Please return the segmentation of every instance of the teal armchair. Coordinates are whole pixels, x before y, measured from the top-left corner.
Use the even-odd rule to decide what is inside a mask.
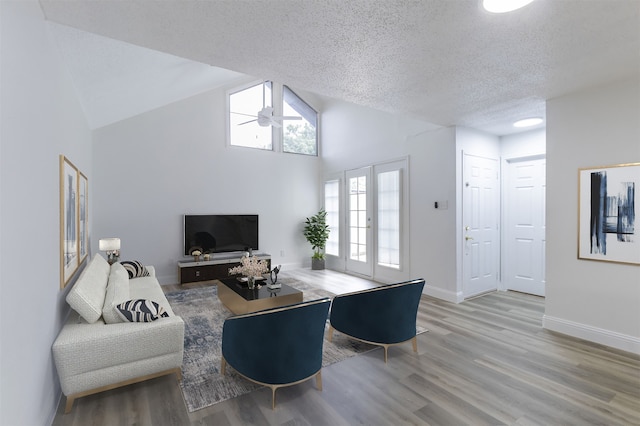
[[[331,342],[334,330],[341,332],[352,338],[368,343],[384,347],[384,359],[387,363],[389,346],[412,341],[414,352],[417,352],[416,325],[417,311],[425,282],[422,278],[410,281],[385,285],[370,289],[339,295],[334,298],[331,306],[330,323],[328,338]]]
[[[227,364],[245,378],[256,383],[269,387],[272,391],[272,409],[276,405],[275,393],[278,388],[297,384],[315,377],[317,388],[322,391],[321,371],[324,334],[331,299],[324,298],[317,300],[231,317],[224,321],[222,340],[222,360],[221,371],[224,376]]]

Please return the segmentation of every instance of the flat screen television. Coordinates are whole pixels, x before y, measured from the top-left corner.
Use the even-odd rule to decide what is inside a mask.
[[[188,256],[196,248],[205,253],[217,253],[254,250],[258,250],[258,215],[240,215],[204,214],[200,215],[184,214],[184,255]]]

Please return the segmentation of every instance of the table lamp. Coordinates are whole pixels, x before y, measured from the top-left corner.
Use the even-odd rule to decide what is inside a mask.
[[[107,255],[107,259],[109,264],[113,264],[114,262],[118,261],[120,253],[119,252],[121,245],[119,238],[107,238],[99,240],[99,251],[105,251]]]

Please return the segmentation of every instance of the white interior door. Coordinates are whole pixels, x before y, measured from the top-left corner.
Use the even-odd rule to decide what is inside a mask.
[[[507,289],[543,296],[545,295],[545,237],[546,225],[545,220],[546,166],[546,159],[541,159],[518,161],[510,161],[507,165],[505,208],[505,221],[504,284]]]
[[[346,172],[347,214],[346,218],[347,238],[346,244],[347,248],[346,271],[355,273],[369,277],[373,274],[373,260],[372,222],[373,200],[372,193],[373,187],[371,179],[371,167],[367,167]]]
[[[463,242],[464,246],[463,263],[463,295],[466,299],[488,291],[497,290],[497,275],[499,260],[499,234],[498,230],[499,216],[499,209],[498,160],[465,154],[463,158]]]

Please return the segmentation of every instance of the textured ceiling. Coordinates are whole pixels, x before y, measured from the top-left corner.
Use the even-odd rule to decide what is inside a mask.
[[[479,0],[377,0],[177,1],[114,1],[40,0],[45,16],[51,21],[131,44],[174,55],[174,68],[197,66],[207,64],[264,79],[270,79],[322,95],[420,119],[439,125],[464,125],[500,135],[513,132],[506,123],[531,115],[544,115],[544,101],[571,92],[640,74],[640,0],[537,0],[519,11],[501,15],[487,13],[481,9]],[[128,66],[135,66],[135,55],[124,46],[121,57],[115,47],[104,49],[117,74]],[[77,67],[90,69],[94,61],[104,60],[103,50],[78,53]],[[179,87],[180,70],[174,69],[173,77],[165,82]],[[114,78],[114,73],[99,73],[105,79]],[[104,84],[97,79],[87,86]],[[156,67],[167,65],[158,59]],[[146,65],[153,67],[155,62],[150,59]]]

